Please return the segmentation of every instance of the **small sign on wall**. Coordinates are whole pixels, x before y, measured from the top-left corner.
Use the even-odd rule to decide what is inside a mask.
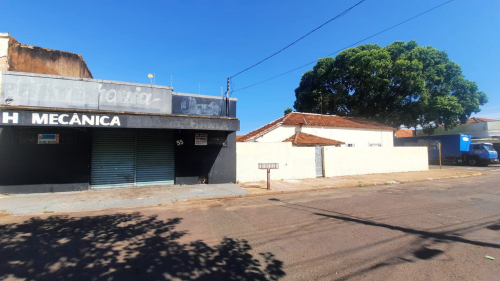
[[[59,134],[38,134],[38,144],[59,144]]]
[[[208,134],[204,133],[195,133],[195,145],[205,145],[205,147],[208,143]]]

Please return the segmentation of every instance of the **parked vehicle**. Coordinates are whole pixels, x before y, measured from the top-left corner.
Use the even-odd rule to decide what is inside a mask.
[[[403,138],[397,138],[393,141],[395,146],[427,146],[429,153],[429,163],[439,163],[439,143],[441,146],[441,158],[443,164],[461,163],[471,165],[485,165],[499,163],[498,154],[491,143],[481,142],[472,142],[471,135],[459,134],[453,134],[449,135],[441,135]]]

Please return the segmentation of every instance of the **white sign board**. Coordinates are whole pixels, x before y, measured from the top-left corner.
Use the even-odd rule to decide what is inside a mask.
[[[208,134],[204,133],[195,133],[195,145],[207,145],[208,143]]]

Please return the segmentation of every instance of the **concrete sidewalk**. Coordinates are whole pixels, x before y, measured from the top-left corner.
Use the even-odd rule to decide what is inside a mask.
[[[115,209],[154,206],[176,202],[205,199],[266,195],[280,193],[287,193],[325,189],[353,188],[366,186],[402,184],[407,182],[424,181],[475,176],[492,173],[487,171],[458,170],[458,169],[446,168],[442,169],[431,169],[427,171],[385,174],[377,174],[295,180],[272,181],[271,186],[272,190],[267,191],[265,181],[237,185],[233,184],[179,186],[160,186],[94,190],[75,192],[29,194],[0,195],[0,216],[22,214],[43,213],[75,212],[92,210]]]
[[[240,185],[252,194],[266,194],[292,192],[296,192],[308,190],[349,188],[369,186],[384,185],[402,184],[410,182],[435,180],[457,178],[475,176],[492,173],[488,171],[462,170],[444,167],[440,170],[438,166],[431,166],[428,171],[379,174],[358,175],[326,178],[319,178],[295,180],[283,180],[271,182],[271,190],[266,190],[266,181],[244,183]]]
[[[76,212],[80,211],[153,206],[170,203],[178,201],[193,200],[201,198],[214,198],[236,196],[242,196],[248,193],[245,189],[235,184],[215,184],[213,185],[153,186],[149,187],[120,188],[114,189],[93,189],[88,191],[49,193],[26,194],[0,195],[0,216],[12,214],[46,213],[61,212]]]

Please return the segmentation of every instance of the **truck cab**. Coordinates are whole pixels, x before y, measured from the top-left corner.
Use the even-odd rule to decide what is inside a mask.
[[[487,166],[489,164],[499,164],[498,154],[493,147],[493,143],[471,143],[469,151],[467,158],[467,163],[470,165],[483,165]]]

